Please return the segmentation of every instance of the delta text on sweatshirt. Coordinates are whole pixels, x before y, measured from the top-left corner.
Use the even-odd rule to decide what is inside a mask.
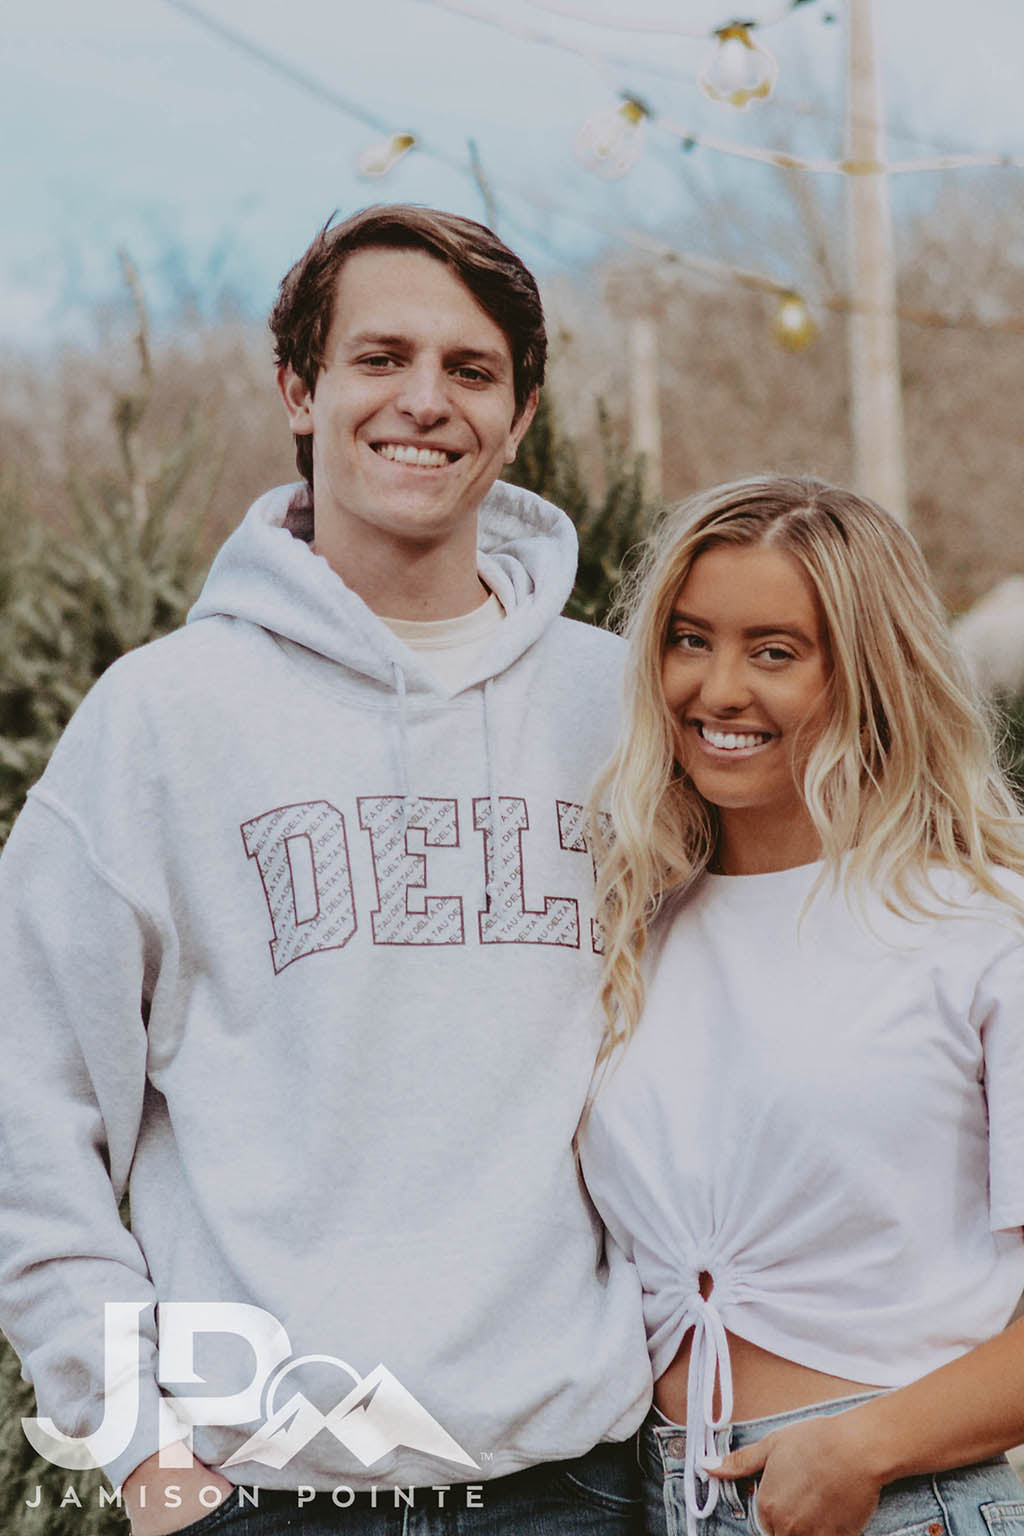
[[[286,521],[294,487],[262,496],[219,554],[187,627],[118,660],[85,699],[18,820],[0,864],[0,1315],[54,1436],[84,1437],[117,1484],[180,1425],[194,1424],[195,1455],[240,1482],[287,1488],[477,1482],[628,1436],[644,1414],[651,1387],[636,1274],[597,1222],[573,1163],[572,1140],[597,1049],[595,879],[580,808],[616,727],[621,644],[609,634],[559,617],[575,573],[575,532],[566,516],[528,492],[499,483],[481,508],[480,573],[507,611],[476,678],[450,696]],[[117,1217],[123,1190],[130,1188],[132,1232]],[[104,1358],[105,1318],[122,1368]]]

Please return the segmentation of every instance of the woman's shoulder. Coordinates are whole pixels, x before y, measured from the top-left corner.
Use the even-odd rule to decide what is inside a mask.
[[[914,894],[937,902],[936,912],[939,917],[954,916],[961,913],[983,919],[1003,916],[1016,921],[1024,933],[1024,873],[1002,866],[986,865],[983,880],[966,869],[933,862],[923,870],[915,883]]]
[[[1010,956],[1015,971],[1024,957],[1024,875],[1005,867],[987,866],[982,879],[962,869],[934,863],[919,875],[906,892],[918,910],[902,911],[896,921],[902,926],[912,948],[920,944],[929,957],[929,967],[937,984],[944,978],[958,989],[967,981],[974,985],[995,962]]]

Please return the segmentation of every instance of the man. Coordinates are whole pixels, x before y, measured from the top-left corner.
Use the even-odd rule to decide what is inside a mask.
[[[119,660],[84,702],[12,834],[0,868],[0,961],[7,997],[0,1187],[0,1318],[37,1389],[33,1443],[68,1467],[85,1444],[123,1491],[138,1536],[186,1528],[375,1532],[405,1530],[626,1532],[636,1517],[625,1443],[646,1409],[650,1381],[634,1273],[602,1235],[578,1180],[571,1146],[597,1043],[591,998],[600,943],[583,809],[591,774],[610,745],[619,650],[612,637],[558,617],[575,577],[575,534],[563,514],[529,493],[495,482],[531,422],[546,361],[543,319],[533,278],[489,230],[453,215],[396,206],[368,210],[321,234],[285,279],[270,322],[303,484],[262,496],[219,555],[186,629]],[[131,1234],[119,1223],[118,1202],[130,1174]]]

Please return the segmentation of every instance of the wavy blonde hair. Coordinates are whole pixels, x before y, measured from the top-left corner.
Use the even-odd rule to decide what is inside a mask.
[[[822,609],[830,668],[827,722],[808,754],[801,790],[822,844],[823,880],[840,880],[840,861],[849,852],[844,881],[882,891],[889,905],[912,916],[935,910],[921,895],[928,866],[939,863],[964,872],[976,887],[1018,907],[992,875],[993,865],[1024,873],[1024,823],[996,764],[990,725],[955,650],[918,546],[894,518],[866,498],[811,478],[760,476],[720,486],[692,498],[659,525],[616,607],[628,642],[625,721],[618,748],[594,789],[594,834],[599,851],[598,898],[606,938],[601,997],[608,1020],[602,1059],[635,1030],[644,995],[640,965],[649,924],[669,894],[683,891],[699,877],[715,854],[718,815],[676,763],[673,724],[661,686],[662,662],[674,601],[697,556],[712,547],[766,545],[791,555],[808,575]]]

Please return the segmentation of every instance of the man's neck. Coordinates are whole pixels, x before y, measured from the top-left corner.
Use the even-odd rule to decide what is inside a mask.
[[[456,597],[453,593],[450,599],[437,600],[431,592],[410,592],[403,594],[393,589],[393,596],[381,598],[380,603],[371,602],[364,595],[364,600],[378,616],[391,620],[427,623],[462,617],[476,611],[488,601],[491,593],[478,575],[474,575],[473,584],[467,588],[465,597]]]
[[[349,588],[357,593],[372,611],[383,617],[415,621],[434,621],[457,617],[479,608],[490,595],[477,573],[476,527],[458,531],[458,536],[435,544],[401,543],[385,538],[343,542],[315,533],[313,550],[324,557]]]

